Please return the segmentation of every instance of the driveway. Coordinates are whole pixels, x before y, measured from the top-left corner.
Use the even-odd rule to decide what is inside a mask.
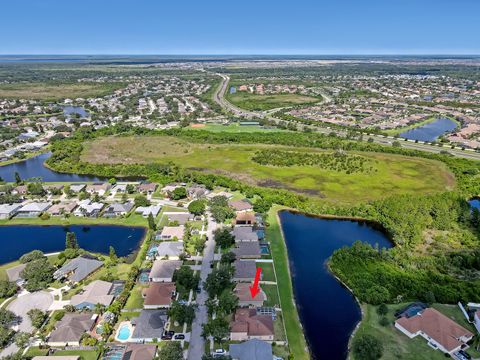
[[[22,318],[22,320],[20,324],[14,327],[16,330],[24,332],[30,332],[34,329],[27,314],[29,310],[34,309],[38,309],[42,311],[47,311],[53,302],[54,300],[53,295],[48,292],[44,291],[40,291],[33,293],[27,293],[19,295],[17,299],[10,303],[7,308],[18,316]]]

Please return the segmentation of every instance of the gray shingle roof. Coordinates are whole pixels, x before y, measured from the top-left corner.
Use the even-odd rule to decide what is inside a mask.
[[[256,232],[257,231],[254,231],[252,227],[248,226],[235,226],[233,232],[231,233],[235,236],[235,241],[258,241],[258,236]]]
[[[52,333],[49,338],[48,342],[74,342],[79,341],[84,332],[89,331],[92,327],[95,322],[96,318],[93,313],[83,313],[79,314],[75,313],[67,313],[56,325],[56,329]]]
[[[231,357],[235,360],[273,360],[272,346],[268,343],[257,339],[253,339],[239,344],[231,344],[229,347],[229,353]]]
[[[102,266],[103,262],[95,259],[91,259],[82,257],[77,257],[66,264],[59,269],[54,273],[54,278],[59,279],[65,276],[69,276],[69,279],[74,282],[78,282],[86,278],[89,274],[93,272]]]
[[[165,310],[142,310],[140,314],[137,318],[132,319],[132,323],[134,323],[135,327],[132,336],[133,339],[143,339],[156,338],[160,339],[163,333],[164,327],[167,320],[167,314]]]

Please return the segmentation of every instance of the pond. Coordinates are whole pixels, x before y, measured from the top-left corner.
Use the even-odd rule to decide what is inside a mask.
[[[81,225],[59,226],[23,225],[8,225],[6,226],[0,226],[0,264],[6,263],[16,260],[22,255],[36,249],[40,250],[46,253],[58,252],[64,250],[65,244],[66,233],[70,231],[75,233],[80,247],[88,251],[106,254],[108,254],[110,246],[114,246],[117,256],[127,256],[137,250],[141,241],[145,235],[146,229],[142,227],[133,227],[106,225]]]
[[[35,177],[39,177],[46,182],[89,182],[102,180],[100,178],[86,175],[68,174],[59,173],[51,170],[44,166],[44,162],[51,156],[51,153],[46,153],[30,158],[24,161],[19,162],[3,166],[0,166],[0,177],[2,177],[4,181],[11,182],[15,181],[15,172],[18,172],[22,179],[26,179]]]
[[[453,120],[446,118],[440,118],[434,121],[407,131],[400,133],[400,136],[412,140],[425,141],[429,142],[434,141],[440,136],[453,130],[458,126]]]
[[[390,248],[392,244],[384,233],[363,222],[332,219],[324,219],[286,211],[279,212],[279,214],[287,248],[296,304],[313,359],[347,359],[347,354],[349,337],[357,324],[361,319],[361,314],[359,306],[354,297],[328,270],[326,262],[334,251],[344,246],[351,246],[357,239],[381,247]]]
[[[90,115],[83,107],[77,106],[67,106],[63,107],[63,112],[65,115],[78,114],[83,118],[89,117]]]

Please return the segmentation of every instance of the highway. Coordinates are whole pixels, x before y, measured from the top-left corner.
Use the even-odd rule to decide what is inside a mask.
[[[453,156],[475,160],[480,160],[480,153],[467,149],[463,150],[460,148],[451,149],[451,145],[437,146],[409,140],[405,141],[404,139],[381,135],[371,134],[367,132],[363,132],[363,140],[366,141],[370,138],[376,143],[384,145],[390,145],[395,141],[400,142],[402,148],[424,151],[434,153],[439,153],[442,151],[447,151]],[[236,116],[240,116],[250,118],[260,118],[269,120],[278,123],[286,121],[274,117],[271,110],[263,112],[245,110],[234,105],[224,98],[230,78],[226,74],[215,73],[222,78],[222,82],[217,89],[213,97],[216,102],[226,110]],[[296,126],[299,131],[309,127],[313,131],[326,134],[334,133],[340,137],[346,137],[347,133],[343,130],[311,125],[305,125],[297,122]],[[332,100],[328,98],[329,102]]]

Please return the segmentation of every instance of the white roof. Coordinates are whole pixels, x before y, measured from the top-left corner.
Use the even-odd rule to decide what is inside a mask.
[[[9,214],[17,210],[22,207],[22,204],[0,204],[0,214]]]
[[[49,208],[51,204],[48,202],[33,202],[25,205],[18,211],[23,212],[40,212],[44,211]]]

